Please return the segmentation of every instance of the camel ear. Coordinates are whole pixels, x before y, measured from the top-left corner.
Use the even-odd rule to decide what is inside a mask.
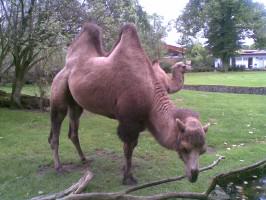
[[[203,129],[205,133],[206,134],[208,130],[208,128],[210,125],[210,123],[207,123],[204,127],[203,125]]]
[[[185,130],[185,125],[181,120],[177,119],[176,120],[178,127],[181,131],[182,132],[186,131]]]

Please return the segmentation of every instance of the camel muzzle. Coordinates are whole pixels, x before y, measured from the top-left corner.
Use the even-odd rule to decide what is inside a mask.
[[[191,170],[189,175],[187,175],[189,181],[192,183],[196,182],[198,178],[199,171],[197,169],[195,170]]]

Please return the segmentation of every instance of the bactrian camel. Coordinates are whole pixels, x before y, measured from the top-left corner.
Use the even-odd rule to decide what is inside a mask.
[[[75,146],[82,161],[86,160],[81,148],[78,136],[79,120],[81,114],[84,109],[94,113],[118,120],[119,124],[117,130],[118,137],[124,142],[124,152],[125,160],[123,184],[132,184],[136,183],[136,179],[132,176],[131,164],[133,151],[138,142],[139,133],[147,128],[159,143],[165,148],[176,151],[184,162],[188,179],[192,182],[196,181],[198,174],[198,162],[200,154],[204,152],[206,147],[205,140],[205,134],[207,130],[207,126],[202,126],[197,116],[190,116],[185,112],[178,110],[170,100],[164,87],[158,79],[146,54],[142,48],[135,26],[131,24],[124,25],[121,30],[118,41],[112,51],[107,56],[102,49],[101,33],[100,28],[96,25],[88,23],[84,25],[80,33],[69,47],[64,68],[57,75],[53,81],[51,89],[51,129],[49,140],[53,153],[54,163],[56,170],[61,170],[62,168],[58,153],[60,128],[63,120],[68,112],[70,121],[69,126],[69,137]],[[186,117],[178,117],[182,112]]]

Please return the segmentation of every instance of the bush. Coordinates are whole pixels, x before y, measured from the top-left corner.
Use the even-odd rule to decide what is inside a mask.
[[[233,65],[235,66],[230,66],[228,70],[231,71],[244,71],[246,69],[245,66],[246,65]]]
[[[214,71],[214,68],[212,67],[198,67],[196,68],[192,68],[192,72],[210,72]]]
[[[171,72],[172,68],[171,70],[172,65],[168,63],[162,62],[161,61],[160,65],[163,70],[167,73],[171,73]]]

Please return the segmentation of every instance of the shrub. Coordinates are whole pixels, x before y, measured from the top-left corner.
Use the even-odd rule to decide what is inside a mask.
[[[172,65],[168,63],[164,62],[161,62],[160,65],[163,70],[167,73],[171,73],[171,69]]]
[[[245,66],[246,65],[234,65],[229,67],[229,71],[244,71],[246,69]]]

